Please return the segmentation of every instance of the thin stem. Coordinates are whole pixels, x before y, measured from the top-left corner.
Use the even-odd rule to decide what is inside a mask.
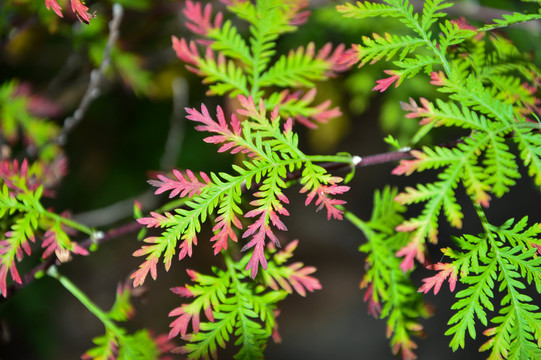
[[[343,212],[345,218],[351,223],[364,233],[365,237],[370,240],[370,237],[367,235],[371,232],[368,226],[365,221],[362,220],[354,214],[343,207],[343,206],[340,205],[336,207]]]
[[[473,203],[477,214],[480,220],[484,230],[488,237],[491,232],[487,225],[489,224],[488,220],[486,217],[486,215],[480,204],[474,201]]]
[[[77,230],[90,236],[93,236],[95,233],[95,231],[87,226],[75,221],[68,219],[57,214],[46,210],[44,210],[42,214],[47,217],[62,223],[72,228]]]
[[[48,269],[47,274],[57,280],[76,298],[95,316],[103,323],[107,331],[111,331],[113,333],[119,338],[124,337],[121,331],[107,315],[107,314],[96,305],[74,284],[66,277],[62,275],[60,275],[56,267],[53,266]]]
[[[306,158],[312,162],[327,162],[340,163],[344,163],[352,165],[352,156],[348,155],[307,155]]]

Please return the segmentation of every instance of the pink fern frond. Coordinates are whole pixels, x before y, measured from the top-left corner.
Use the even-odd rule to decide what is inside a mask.
[[[432,72],[431,75],[431,79],[430,84],[436,85],[438,86],[442,86],[446,85],[447,81],[447,79],[443,71],[438,71],[440,72]]]
[[[327,196],[332,195],[340,194],[344,193],[349,190],[349,186],[339,186],[335,184],[329,185],[320,185],[315,188],[307,194],[305,205],[309,205],[315,197],[316,198],[315,205],[318,206],[317,211],[318,211],[325,207],[327,211],[327,217],[329,221],[332,218],[336,219],[341,220],[342,218],[343,211],[339,210],[336,206],[345,204],[346,202],[342,200],[334,199]],[[305,191],[304,187],[301,192]]]
[[[309,275],[316,271],[315,267],[308,266],[304,268],[302,263],[297,262],[288,266],[289,269],[292,270],[292,274],[288,278],[291,285],[300,296],[306,296],[306,291],[313,292],[313,291],[321,289],[322,287],[318,279]]]
[[[149,272],[150,272],[152,278],[156,281],[157,275],[157,265],[158,257],[152,257],[148,259],[140,265],[138,270],[133,273],[130,277],[133,281],[133,286],[135,287],[139,286],[143,284]],[[139,250],[134,253],[134,256],[141,256],[137,254]]]
[[[415,238],[405,246],[399,250],[396,254],[397,257],[405,257],[401,263],[400,267],[403,272],[406,272],[413,269],[414,265],[414,260],[416,257],[419,262],[423,263],[425,262],[424,247],[422,241]],[[396,229],[400,232],[401,230]]]
[[[238,95],[238,100],[242,108],[237,110],[238,113],[245,116],[260,120],[265,119],[266,115],[266,109],[262,98],[259,99],[258,106],[256,106],[255,102],[251,95],[248,98],[242,95]]]
[[[48,11],[49,10],[52,8],[52,9],[58,16],[62,18],[63,17],[62,10],[62,9],[56,0],[45,0],[45,4]]]
[[[217,232],[210,240],[211,242],[215,242],[213,246],[214,250],[214,255],[216,255],[222,250],[227,250],[227,241],[229,238],[236,243],[238,240],[237,236],[233,227],[233,225],[239,229],[242,229],[242,225],[240,221],[233,212],[231,213],[227,215],[221,215],[216,218],[216,224],[213,229],[213,231]]]
[[[189,68],[191,71],[199,75],[202,74],[200,70],[197,70],[198,65],[201,58],[195,42],[192,41],[188,44],[184,38],[179,39],[175,36],[172,36],[172,40],[173,48],[178,58],[184,62],[190,64],[194,66]]]
[[[174,169],[173,174],[177,180],[161,175],[157,176],[159,180],[153,180],[147,181],[152,185],[159,188],[154,192],[157,195],[167,191],[171,191],[168,198],[172,198],[178,195],[181,198],[188,196],[188,197],[192,197],[201,193],[205,187],[212,185],[208,176],[202,172],[200,173],[202,178],[204,179],[204,182],[200,182],[191,170],[186,170],[185,175],[186,173],[187,178],[178,170]]]
[[[196,246],[198,241],[196,234],[194,230],[190,230],[183,235],[181,244],[179,246],[180,251],[179,252],[179,260],[182,260],[186,255],[191,258],[193,251],[193,246]]]
[[[183,12],[187,19],[186,26],[189,30],[196,34],[204,36],[208,34],[212,30],[221,27],[223,16],[221,12],[218,12],[213,22],[212,19],[212,5],[208,2],[203,9],[201,2],[192,2],[191,0],[187,0]]]
[[[180,333],[181,337],[186,335],[190,321],[192,324],[193,332],[196,333],[199,331],[199,325],[200,321],[199,317],[199,313],[194,306],[191,306],[187,304],[184,304],[179,307],[174,309],[169,313],[169,317],[178,316],[170,325],[171,329],[169,333],[169,339],[178,336]]]
[[[384,70],[385,73],[392,76],[382,79],[376,81],[377,85],[371,90],[376,91],[384,92],[388,87],[394,83],[397,88],[400,83],[401,79],[400,74],[395,71],[391,70]]]
[[[71,0],[71,6],[72,10],[80,21],[86,23],[84,24],[89,24],[90,20],[93,16],[92,15],[88,13],[88,7],[83,4],[85,3],[80,0]]]
[[[156,228],[165,226],[172,221],[174,221],[173,215],[168,212],[165,212],[164,215],[154,212],[150,212],[151,217],[145,217],[137,219],[138,223],[145,226],[149,228],[156,227]]]
[[[347,51],[344,44],[338,45],[332,52],[332,44],[327,42],[318,52],[316,58],[325,61],[329,66],[329,70],[324,74],[329,77],[334,77],[337,73],[346,71],[350,68],[352,64],[348,61],[344,61]]]
[[[423,279],[423,284],[418,290],[418,292],[422,292],[426,294],[433,288],[434,294],[435,296],[439,291],[444,281],[448,278],[449,286],[450,291],[453,292],[456,286],[458,270],[454,264],[450,263],[440,263],[442,262],[427,266],[428,269],[439,271],[436,275]]]
[[[374,292],[373,287],[373,283],[371,283],[367,285],[365,293],[363,297],[364,302],[368,303],[367,312],[375,318],[379,319],[381,312],[381,304],[380,302],[375,300]]]
[[[253,254],[245,270],[251,270],[251,275],[253,279],[257,274],[260,263],[265,270],[267,267],[267,261],[264,254],[265,242],[265,238],[268,237],[273,242],[275,246],[280,247],[279,240],[273,232],[268,222],[271,221],[273,225],[282,230],[288,230],[281,221],[276,213],[272,209],[264,208],[259,208],[247,213],[244,217],[254,217],[259,215],[259,217],[254,223],[249,226],[242,236],[244,239],[252,235],[252,239],[240,250],[244,252],[254,247]]]
[[[393,169],[392,172],[393,175],[410,175],[419,168],[419,167],[427,158],[426,154],[421,151],[413,150],[409,153],[414,157],[414,160],[401,160],[398,166]]]

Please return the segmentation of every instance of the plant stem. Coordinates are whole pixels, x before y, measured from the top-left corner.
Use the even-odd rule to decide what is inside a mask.
[[[51,266],[47,271],[47,274],[57,280],[75,297],[94,315],[103,323],[107,331],[112,332],[116,337],[121,338],[123,335],[121,331],[107,315],[105,312],[104,312],[96,305],[74,284],[66,277],[60,274],[55,266]]]
[[[328,162],[341,163],[352,164],[352,156],[348,155],[309,155],[305,158],[313,162]]]
[[[82,224],[72,220],[68,219],[57,214],[46,210],[44,210],[43,215],[51,219],[55,220],[64,224],[72,228],[77,230],[90,236],[94,235],[95,231],[88,227]]]

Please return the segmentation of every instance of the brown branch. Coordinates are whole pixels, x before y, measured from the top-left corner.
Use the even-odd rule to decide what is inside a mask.
[[[89,106],[100,94],[100,87],[105,72],[111,63],[111,51],[120,34],[119,29],[123,14],[123,7],[119,4],[114,4],[112,19],[109,24],[110,32],[101,63],[98,69],[94,69],[90,74],[90,81],[77,109],[74,111],[73,115],[66,118],[62,128],[55,140],[59,145],[64,145],[67,139],[68,134],[81,122],[85,115]]]

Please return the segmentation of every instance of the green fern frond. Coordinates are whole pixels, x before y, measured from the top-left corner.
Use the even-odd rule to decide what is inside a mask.
[[[481,352],[492,349],[491,357],[535,359],[540,352],[536,343],[539,339],[538,329],[541,324],[541,317],[538,312],[538,307],[532,304],[532,298],[522,293],[526,285],[518,279],[524,279],[527,284],[535,283],[537,291],[541,293],[541,259],[536,255],[537,249],[530,244],[541,231],[538,223],[526,229],[527,217],[512,226],[514,220],[510,220],[499,228],[485,222],[482,210],[478,207],[486,232],[479,237],[468,235],[456,240],[464,252],[448,251],[443,252],[453,259],[452,265],[461,270],[461,282],[468,287],[456,294],[458,300],[451,308],[458,311],[449,321],[450,328],[445,335],[453,335],[451,346],[454,350],[464,346],[466,330],[471,338],[476,339],[475,316],[483,325],[488,326],[487,311],[494,311],[494,287],[499,283],[498,291],[505,293],[500,303],[499,315],[490,320],[496,326],[483,332],[492,338],[480,348]]]
[[[372,17],[384,17],[388,16],[395,17],[400,16],[400,12],[394,6],[377,3],[368,2],[368,1],[363,2],[357,1],[355,5],[348,3],[341,5],[337,5],[336,8],[338,12],[342,13],[343,16],[347,17],[351,17],[360,19]]]
[[[359,251],[366,253],[367,269],[360,286],[366,289],[364,299],[368,304],[368,312],[374,316],[387,319],[388,333],[390,337],[391,347],[394,354],[401,353],[403,358],[415,358],[413,351],[417,347],[411,337],[421,333],[422,327],[418,322],[419,318],[428,316],[420,297],[408,276],[400,267],[400,260],[393,255],[409,241],[410,234],[393,232],[392,229],[403,221],[403,213],[406,208],[394,200],[398,190],[387,187],[374,193],[374,204],[372,216],[369,222],[364,222],[350,212],[345,211],[345,217],[363,232],[368,241],[359,247]]]
[[[488,24],[478,30],[481,31],[490,31],[499,28],[505,27],[516,24],[541,19],[541,9],[539,13],[535,14],[531,14],[517,13],[515,12],[511,14],[504,14],[502,19],[494,19],[494,24]]]
[[[244,153],[248,158],[239,165],[233,165],[234,174],[222,173],[200,174],[201,180],[188,170],[185,175],[175,169],[175,180],[159,174],[158,180],[150,180],[151,184],[158,187],[157,194],[171,190],[171,197],[177,195],[190,198],[175,214],[167,213],[163,215],[154,213],[137,221],[150,228],[157,227],[164,228],[161,235],[148,237],[144,241],[148,244],[135,252],[134,256],[146,256],[146,260],[132,276],[135,285],[141,285],[149,273],[155,279],[157,275],[156,264],[162,255],[165,268],[169,269],[178,241],[181,241],[179,257],[191,256],[193,246],[197,244],[197,236],[208,216],[218,210],[219,215],[214,221],[214,254],[227,248],[228,239],[237,241],[234,227],[241,229],[242,225],[238,217],[253,218],[254,222],[244,231],[242,237],[249,239],[241,251],[252,250],[252,257],[247,266],[254,278],[258,272],[259,266],[266,268],[267,264],[263,251],[267,239],[278,245],[274,229],[284,231],[288,229],[279,217],[290,215],[284,206],[290,202],[282,191],[289,186],[284,180],[289,172],[302,169],[300,193],[307,193],[307,205],[315,199],[315,205],[326,209],[328,218],[341,219],[342,212],[337,207],[345,202],[331,197],[346,192],[349,187],[336,185],[343,179],[331,175],[315,161],[325,161],[326,157],[313,157],[306,155],[298,149],[298,136],[293,133],[291,119],[282,128],[277,107],[268,117],[265,105],[262,100],[256,105],[254,101],[240,96],[239,100],[242,107],[237,113],[248,118],[241,123],[234,114],[230,122],[226,121],[223,111],[218,107],[216,121],[211,116],[204,105],[201,110],[188,109],[188,119],[198,122],[197,130],[211,132],[204,141],[221,145],[220,152]],[[250,204],[254,208],[244,214],[240,207],[242,187],[248,190],[257,189]],[[349,162],[351,158],[343,156],[337,160]]]
[[[328,63],[321,59],[315,58],[315,47],[313,43],[309,43],[305,49],[301,46],[295,51],[291,50],[287,56],[283,55],[267,70],[259,77],[259,86],[264,87],[275,85],[285,87],[298,87],[302,86],[311,87],[315,86],[313,82],[324,78],[324,74],[329,68]]]
[[[211,45],[213,50],[223,53],[224,55],[233,59],[240,60],[245,67],[251,68],[252,64],[252,56],[248,45],[242,36],[238,33],[237,29],[229,19],[224,23],[222,27],[213,29],[207,34],[209,38],[213,39],[214,41]]]
[[[226,270],[214,268],[213,275],[204,275],[188,269],[188,273],[195,284],[182,287],[172,288],[173,292],[181,296],[195,298],[192,302],[181,306],[171,311],[170,316],[178,316],[171,324],[170,338],[180,334],[187,343],[181,347],[189,359],[216,358],[217,347],[225,348],[226,344],[232,337],[236,339],[234,344],[240,347],[234,359],[261,359],[268,340],[276,330],[276,305],[291,292],[291,285],[302,296],[308,291],[313,291],[322,287],[316,279],[308,275],[316,269],[297,264],[285,265],[296,246],[296,241],[287,246],[285,250],[277,253],[275,247],[269,247],[269,272],[257,278],[255,282],[250,279],[245,269],[250,260],[250,256],[246,256],[236,263],[226,254]],[[208,321],[200,322],[199,315],[203,311]],[[188,335],[188,326],[191,321],[193,332]]]
[[[454,5],[445,1],[447,0],[425,0],[423,7],[421,25],[422,31],[427,32],[434,23],[440,18],[446,16],[446,14],[440,11],[450,7]]]
[[[361,62],[359,66],[364,66],[367,62],[372,64],[384,58],[387,62],[394,57],[399,52],[398,58],[401,60],[405,58],[408,54],[414,51],[418,47],[424,44],[424,40],[419,38],[412,37],[408,35],[399,35],[386,33],[382,36],[374,33],[372,38],[364,36],[362,38],[362,46],[358,45],[355,49],[357,53],[358,58]]]
[[[173,47],[179,59],[185,62],[188,70],[202,77],[205,84],[209,84],[209,95],[228,95],[233,98],[239,95],[255,98],[264,98],[269,110],[280,104],[282,118],[286,119],[291,116],[307,126],[314,127],[314,122],[324,122],[341,114],[337,108],[330,109],[327,102],[317,105],[310,104],[314,96],[303,96],[303,106],[293,106],[293,100],[281,93],[277,92],[276,88],[285,88],[288,93],[295,94],[294,90],[303,87],[314,87],[314,82],[327,79],[337,73],[348,69],[351,65],[341,60],[346,54],[343,44],[333,50],[330,44],[326,44],[316,53],[313,43],[290,51],[288,55],[283,55],[271,63],[276,54],[276,41],[282,35],[296,30],[299,24],[305,21],[308,14],[304,9],[308,4],[303,0],[287,1],[259,0],[254,3],[237,1],[228,4],[227,9],[242,20],[248,22],[248,35],[244,36],[230,19],[222,23],[221,12],[212,19],[212,6],[207,4],[203,12],[201,3],[187,1],[185,11],[188,28],[200,38],[196,41],[189,41],[172,37]],[[201,56],[198,44],[205,46],[205,55]],[[300,103],[299,95],[296,100]]]

